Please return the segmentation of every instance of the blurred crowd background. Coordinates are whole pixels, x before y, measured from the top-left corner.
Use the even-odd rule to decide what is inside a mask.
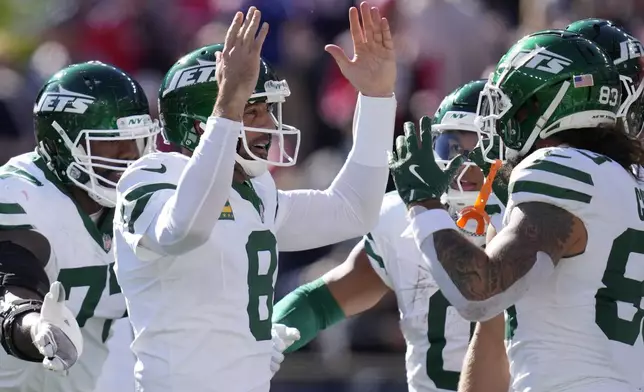
[[[284,108],[284,121],[302,130],[302,143],[297,166],[273,171],[279,188],[327,188],[341,167],[351,146],[351,128],[356,92],[342,76],[331,57],[323,51],[325,43],[337,43],[351,53],[347,9],[359,1],[348,0],[0,0],[0,163],[17,154],[32,150],[34,146],[31,112],[36,94],[44,81],[68,64],[88,60],[100,60],[117,66],[132,74],[146,90],[152,109],[156,113],[158,87],[165,72],[183,54],[204,45],[222,41],[232,14],[253,4],[259,8],[271,29],[262,54],[289,83],[292,93]],[[502,54],[521,36],[539,29],[565,27],[569,22],[586,17],[602,17],[623,24],[640,40],[644,39],[644,0],[370,0],[389,18],[394,34],[399,70],[396,92],[398,103],[397,129],[401,129],[402,123],[434,112],[445,95],[461,84],[487,75]],[[371,311],[330,328],[300,352],[288,357],[274,384],[273,391],[405,391],[404,359],[405,343],[399,331],[395,298],[390,295]],[[316,278],[342,261],[358,239],[329,247],[303,252],[281,254],[276,301],[300,284]]]

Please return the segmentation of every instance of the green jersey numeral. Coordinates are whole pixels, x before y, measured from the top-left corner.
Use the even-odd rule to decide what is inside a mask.
[[[429,347],[426,354],[426,367],[428,377],[433,381],[437,388],[454,391],[458,389],[458,381],[461,373],[457,371],[449,371],[444,369],[443,351],[446,345],[445,330],[448,306],[451,306],[440,290],[431,296],[429,301],[428,324],[428,330],[427,335],[429,343]],[[470,339],[471,339],[476,323],[470,323]]]
[[[625,277],[626,268],[632,254],[644,254],[644,232],[629,228],[614,240],[607,262],[606,269],[602,278],[602,282],[605,287],[599,289],[595,295],[596,323],[608,339],[633,346],[643,333],[642,321],[644,314],[641,305],[644,294],[644,282]],[[619,318],[617,302],[629,304],[635,308],[635,313],[630,320]]]
[[[248,259],[248,293],[249,299],[247,309],[249,320],[249,329],[257,341],[271,340],[272,316],[274,295],[273,278],[277,268],[277,242],[275,236],[268,230],[264,231],[255,231],[250,234],[246,247]],[[266,314],[260,316],[260,303],[264,303],[267,310]],[[265,265],[259,261],[265,261],[269,265]]]
[[[60,270],[57,280],[61,282],[66,291],[66,300],[69,300],[72,288],[87,287],[87,292],[76,317],[79,327],[83,328],[88,319],[92,318],[97,307],[103,292],[107,286],[109,295],[120,294],[121,290],[117,282],[113,269],[114,263],[107,265],[100,265],[63,269]],[[104,343],[108,336],[110,327],[113,321],[112,319],[107,319],[104,324],[102,339]]]

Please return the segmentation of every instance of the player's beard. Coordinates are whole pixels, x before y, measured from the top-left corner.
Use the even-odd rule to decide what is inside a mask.
[[[509,184],[510,177],[513,169],[524,159],[530,154],[526,154],[525,156],[515,156],[506,160],[497,173],[497,177],[505,184]]]

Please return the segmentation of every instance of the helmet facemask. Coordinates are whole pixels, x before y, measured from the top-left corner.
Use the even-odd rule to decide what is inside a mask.
[[[505,147],[497,129],[502,117],[506,115],[512,107],[512,103],[508,96],[498,87],[494,86],[489,79],[484,88],[480,93],[477,108],[476,117],[474,121],[474,127],[477,133],[479,139],[478,144],[481,148],[484,161],[492,163],[497,159],[505,160]],[[494,151],[500,156],[495,156]]]
[[[626,133],[636,137],[640,137],[644,126],[643,115],[644,117],[644,97],[642,93],[644,92],[644,81],[640,80],[638,86],[632,78],[624,75],[620,75],[620,80],[622,83],[622,102],[618,110],[617,115],[618,120],[622,125]]]
[[[242,147],[251,159],[244,158],[237,153],[236,160],[250,177],[255,177],[261,175],[268,169],[268,165],[283,167],[292,166],[296,164],[299,150],[301,137],[300,130],[283,122],[282,105],[290,94],[290,90],[285,80],[279,81],[269,80],[264,83],[264,91],[252,94],[248,102],[266,102],[271,109],[269,114],[275,127],[274,129],[244,126],[240,136]],[[263,158],[254,153],[250,145],[253,141],[248,139],[246,131],[267,134],[269,141],[267,148],[269,154],[267,158]],[[277,148],[277,155],[274,160],[270,154]]]
[[[110,180],[97,172],[106,170],[122,173],[137,160],[108,158],[92,155],[91,141],[104,142],[110,142],[128,140],[136,141],[138,151],[141,156],[154,151],[156,146],[156,136],[161,131],[157,121],[151,119],[149,115],[136,115],[117,119],[117,129],[83,130],[79,131],[75,139],[71,141],[66,130],[55,120],[51,124],[61,138],[65,146],[70,152],[73,161],[67,166],[66,173],[69,180],[76,186],[86,191],[91,198],[99,204],[112,209],[116,204],[116,182]],[[41,153],[47,155],[45,148],[40,148]],[[49,162],[51,157],[46,157]]]

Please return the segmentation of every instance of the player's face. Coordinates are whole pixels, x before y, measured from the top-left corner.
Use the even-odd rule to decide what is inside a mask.
[[[271,107],[266,103],[254,103],[246,105],[243,117],[243,124],[247,127],[273,129],[277,129],[271,115]],[[245,131],[248,146],[254,154],[261,158],[266,159],[268,156],[268,149],[271,138],[271,134],[261,132]],[[246,159],[252,159],[242,146],[239,151],[239,155]]]
[[[442,132],[435,140],[434,145],[434,149],[440,158],[444,160],[450,160],[461,154],[466,155],[474,149],[478,142],[478,135],[474,132],[453,130]],[[462,165],[454,182],[450,185],[452,189],[459,189],[458,184],[458,179],[462,171],[464,173],[460,179],[460,184],[463,191],[479,191],[484,181],[484,176],[482,172],[478,167],[471,165]]]
[[[95,163],[101,163],[100,158],[127,160],[137,160],[140,156],[140,151],[136,141],[134,140],[116,140],[112,141],[90,141],[91,154]],[[116,183],[120,178],[124,171],[116,171],[104,168],[98,168],[94,167],[94,172],[98,175]],[[103,186],[112,187],[110,184],[102,183]],[[116,165],[113,163],[107,163],[110,165]]]

